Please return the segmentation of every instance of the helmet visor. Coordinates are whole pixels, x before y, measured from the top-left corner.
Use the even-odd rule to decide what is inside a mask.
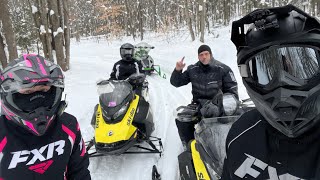
[[[281,78],[283,73],[286,77],[289,77],[291,81],[296,81],[307,80],[313,77],[318,73],[319,69],[319,50],[315,48],[302,46],[301,47],[293,46],[288,47],[284,47],[270,48],[263,51],[249,59],[246,63],[248,74],[251,80],[261,85],[267,85],[276,80],[281,83]]]
[[[27,82],[23,82],[14,80],[9,78],[10,79],[7,79],[1,83],[1,91],[8,93],[12,93],[24,91],[25,89],[29,89],[39,85],[52,86],[58,87],[60,88],[64,88],[64,84],[63,79],[52,79],[48,78],[40,79],[35,79],[27,80]]]
[[[121,49],[120,52],[122,55],[133,55],[134,51],[134,49]]]

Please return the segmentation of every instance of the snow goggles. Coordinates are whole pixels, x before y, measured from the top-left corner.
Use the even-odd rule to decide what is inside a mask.
[[[124,54],[128,54],[132,55],[134,51],[134,49],[122,49],[121,48],[120,53],[126,55]]]
[[[309,80],[314,77],[318,75],[319,71],[319,61],[320,57],[318,48],[309,46],[277,46],[275,47],[270,47],[247,59],[243,64],[239,64],[239,70],[241,75],[245,80],[258,85],[266,90],[272,89],[276,87],[288,85],[289,86],[294,86],[298,87],[306,85]]]
[[[6,93],[10,93],[23,92],[26,90],[34,88],[36,86],[42,85],[47,86],[54,86],[60,88],[64,88],[64,84],[63,79],[60,78],[56,79],[45,78],[39,79],[33,79],[25,81],[19,81],[12,79],[9,78],[7,79],[1,83],[1,91]]]

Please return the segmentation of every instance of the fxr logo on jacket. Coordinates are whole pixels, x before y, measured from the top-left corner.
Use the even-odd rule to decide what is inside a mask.
[[[299,178],[289,174],[284,174],[279,176],[277,172],[277,169],[271,166],[270,166],[262,161],[248,154],[244,154],[248,157],[245,160],[235,172],[234,174],[239,177],[244,179],[246,175],[249,175],[255,178],[257,178],[263,171],[268,170],[269,178],[271,180],[304,180],[301,178]],[[255,169],[259,169],[259,171],[257,170]]]
[[[65,140],[60,140],[55,142],[54,142],[44,146],[39,149],[34,149],[30,151],[26,150],[25,150],[13,152],[10,153],[14,155],[13,156],[9,165],[8,169],[16,168],[17,164],[20,163],[25,162],[30,158],[28,157],[32,157],[30,161],[28,161],[26,165],[32,165],[36,163],[38,159],[41,162],[51,159],[52,159],[55,154],[56,154],[59,156],[63,154],[64,152]],[[45,152],[46,150],[46,154]]]

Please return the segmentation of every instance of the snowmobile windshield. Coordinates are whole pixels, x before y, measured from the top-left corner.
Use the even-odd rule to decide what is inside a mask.
[[[140,57],[145,57],[146,58],[147,57],[149,52],[150,52],[151,48],[147,47],[136,47],[135,50],[136,53],[139,54]]]
[[[130,102],[133,98],[133,94],[132,87],[127,81],[103,81],[105,82],[101,82],[96,86],[98,86],[99,102],[101,106],[104,119],[109,122],[114,122],[119,120],[121,116],[125,114]]]
[[[197,124],[195,132],[195,137],[196,141],[200,143],[203,148],[204,152],[199,152],[205,164],[210,165],[213,170],[220,175],[222,172],[224,159],[226,155],[225,150],[225,142],[228,132],[230,129],[233,122],[237,120],[239,116],[226,116],[224,117],[207,118],[202,120]]]
[[[135,57],[139,60],[146,59],[148,57],[148,53],[149,53],[151,49],[154,49],[154,46],[149,45],[148,43],[142,42],[140,44],[139,42],[136,46],[135,44]]]
[[[283,85],[294,86],[299,87],[307,84],[308,80],[318,75],[319,71],[319,49],[314,47],[300,46],[279,46],[277,47],[271,47],[261,52],[250,58],[246,61],[244,65],[239,65],[242,77],[247,77],[247,81],[248,80],[267,90],[271,90],[275,87],[279,87],[279,85]]]

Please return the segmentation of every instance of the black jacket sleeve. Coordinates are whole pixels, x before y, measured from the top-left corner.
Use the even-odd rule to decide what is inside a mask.
[[[226,66],[224,68],[224,73],[222,85],[223,89],[222,88],[223,93],[229,93],[234,94],[237,99],[239,99],[238,92],[238,87],[237,82],[235,78],[234,74],[230,67]]]
[[[91,180],[91,178],[90,173],[88,169],[89,163],[89,158],[87,153],[86,150],[85,144],[83,140],[81,134],[80,129],[79,127],[76,134],[76,138],[68,165],[67,170],[66,176],[68,180]]]
[[[224,160],[223,168],[221,178],[223,180],[231,179],[229,171],[229,166],[227,156],[228,158],[228,145],[231,140],[229,139],[231,139],[231,135],[230,130],[231,132],[232,126],[231,129],[230,129],[226,138],[225,144],[225,148],[226,156]]]
[[[190,81],[188,70],[189,68],[187,70],[182,73],[182,71],[177,71],[175,68],[171,75],[170,82],[173,86],[178,87],[185,85],[187,85]]]
[[[223,171],[221,176],[221,180],[226,180],[231,179],[229,172],[227,159],[224,160]]]
[[[116,73],[117,69],[116,68],[117,64],[118,63],[114,64],[112,71],[110,75],[109,81],[110,80],[116,80]]]

